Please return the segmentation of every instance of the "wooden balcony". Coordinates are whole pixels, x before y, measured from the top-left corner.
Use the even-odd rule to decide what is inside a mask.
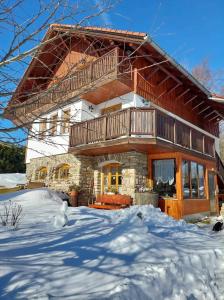
[[[7,109],[5,115],[7,116],[11,115],[11,119],[17,119],[17,122],[24,122],[24,119],[31,121],[36,118],[41,112],[45,112],[59,104],[69,100],[77,96],[82,96],[82,98],[88,99],[92,97],[91,92],[95,90],[102,85],[105,85],[117,79],[119,75],[123,72],[122,67],[119,63],[118,47],[114,49],[97,59],[92,63],[80,70],[77,70],[69,74],[68,78],[64,79],[57,85],[28,99],[26,102],[14,105],[10,105]]]
[[[160,152],[163,147],[164,152],[171,148],[178,148],[184,150],[193,151],[198,154],[202,154],[211,157],[215,157],[214,146],[214,139],[207,135],[195,129],[156,109],[146,108],[129,108],[93,119],[75,124],[71,127],[70,134],[70,151],[83,154],[94,154],[107,153],[111,148],[114,152],[123,151],[134,149],[150,151],[150,144],[156,146],[161,145]]]

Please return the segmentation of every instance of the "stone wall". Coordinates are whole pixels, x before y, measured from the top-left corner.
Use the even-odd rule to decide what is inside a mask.
[[[118,162],[121,164],[122,174],[122,194],[130,195],[134,200],[135,196],[135,191],[141,186],[146,186],[148,173],[148,164],[147,155],[145,154],[133,151],[124,153],[110,154],[92,157],[82,156],[76,156],[72,154],[64,154],[34,159],[27,165],[27,178],[31,181],[35,181],[35,171],[42,167],[47,167],[48,173],[45,183],[50,188],[58,190],[68,191],[70,185],[75,184],[79,185],[81,188],[81,192],[79,196],[79,205],[87,205],[89,201],[92,201],[93,195],[101,194],[101,177],[102,167],[108,163],[114,162]],[[55,180],[53,174],[56,167],[61,164],[66,164],[70,165],[69,178],[66,180]]]
[[[109,154],[95,157],[95,161],[93,166],[98,172],[94,179],[94,189],[96,192],[100,192],[101,180],[100,174],[102,170],[102,166],[107,163],[114,162],[118,162],[121,164],[122,172],[122,194],[130,195],[134,200],[135,196],[135,190],[142,186],[147,186],[148,168],[148,163],[147,154],[136,152],[132,152],[119,153],[113,154]]]
[[[46,186],[53,189],[68,192],[70,184],[76,184],[83,188],[79,198],[80,205],[87,205],[87,196],[90,192],[92,195],[91,186],[91,181],[93,183],[93,172],[91,159],[81,156],[75,156],[72,154],[62,154],[58,155],[33,159],[31,161],[27,166],[27,177],[29,181],[35,181],[35,171],[42,167],[47,167],[48,173],[46,178],[44,181]],[[64,180],[60,179],[61,180],[55,180],[53,175],[55,168],[62,164],[67,164],[70,166],[69,175],[68,179]]]

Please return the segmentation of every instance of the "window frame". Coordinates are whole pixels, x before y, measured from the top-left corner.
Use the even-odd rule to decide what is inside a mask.
[[[69,177],[70,165],[66,164],[63,164],[59,166],[55,169],[54,174],[54,179],[57,180],[67,180]],[[66,174],[64,173],[66,170]]]
[[[182,158],[181,167],[182,175],[181,182],[182,186],[183,198],[184,200],[188,200],[193,199],[202,200],[206,199],[205,183],[206,175],[206,166],[203,164],[193,160],[183,159]],[[188,173],[189,191],[189,197],[184,197],[184,185],[183,178],[184,180],[183,173],[183,163],[186,162],[187,162],[188,166]],[[192,196],[192,164],[194,163],[196,164],[197,178],[196,177],[197,183],[197,196]],[[203,197],[200,196],[200,186],[199,167],[202,167],[203,169],[203,188],[204,186],[203,193]]]
[[[55,113],[51,115],[50,118],[50,126],[49,130],[50,136],[57,136],[57,132],[58,132],[57,128],[58,122],[58,113]]]
[[[157,193],[158,193],[160,197],[164,198],[177,199],[177,189],[176,185],[177,179],[176,175],[177,177],[176,171],[177,173],[177,165],[176,158],[172,157],[170,158],[158,158],[152,159],[152,175],[153,187],[156,192],[155,184],[154,181],[155,183],[154,176],[155,176],[154,161],[163,161],[172,160],[174,163],[174,181],[175,189],[175,193],[173,193],[173,196],[168,196],[160,195],[158,191]]]
[[[70,125],[71,113],[71,108],[66,109],[62,110],[61,120],[60,129],[60,133],[63,134],[68,134],[69,132]]]

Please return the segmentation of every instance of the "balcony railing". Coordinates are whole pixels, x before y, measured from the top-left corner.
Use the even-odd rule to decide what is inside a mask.
[[[77,70],[70,74],[69,73],[69,78],[62,80],[57,86],[50,89],[46,91],[34,96],[27,100],[25,104],[20,104],[14,107],[13,112],[14,115],[19,117],[24,116],[29,113],[34,112],[45,105],[54,105],[62,102],[70,96],[74,96],[72,93],[76,91],[79,92],[82,88],[87,87],[93,83],[101,79],[104,80],[107,75],[111,75],[111,80],[117,77],[118,71],[118,48],[115,48],[110,51],[93,62],[81,70]]]
[[[112,140],[122,137],[134,137],[157,138],[170,142],[176,145],[208,155],[214,157],[214,139],[190,126],[156,109],[144,108],[130,108],[116,112],[93,119],[75,124],[71,127],[70,134],[70,147],[74,147]]]

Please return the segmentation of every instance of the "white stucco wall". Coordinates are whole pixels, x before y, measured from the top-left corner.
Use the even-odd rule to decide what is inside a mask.
[[[71,122],[78,122],[88,120],[97,117],[101,115],[101,110],[108,107],[121,103],[123,109],[131,107],[148,107],[152,106],[160,110],[165,112],[169,115],[186,124],[191,126],[200,131],[209,135],[214,138],[214,136],[186,121],[172,113],[166,111],[160,107],[156,106],[149,101],[144,100],[142,97],[132,92],[121,96],[104,102],[98,105],[95,105],[85,100],[81,99],[75,102],[60,109],[55,110],[48,114],[41,117],[49,119],[56,113],[58,114],[58,119],[60,119],[62,115],[62,111],[65,109],[70,108],[71,114]],[[30,137],[28,139],[26,157],[26,163],[29,163],[31,159],[40,157],[66,153],[68,152],[69,138],[69,134],[60,134],[60,125],[58,121],[57,130],[57,136],[48,136],[43,140],[38,139],[39,126],[38,119],[33,125],[33,129],[32,131],[36,133],[35,139]],[[220,153],[219,146],[219,139],[215,137],[215,147],[217,152]]]
[[[122,103],[122,110],[129,107],[136,106],[136,99],[138,96],[133,93],[129,93],[119,97],[107,101],[98,105],[95,105],[85,100],[77,100],[73,103],[62,108],[63,109],[58,109],[48,114],[42,116],[42,118],[50,119],[52,115],[58,114],[58,119],[62,118],[62,111],[70,107],[71,113],[71,122],[78,122],[88,120],[100,116],[102,109],[116,104]],[[68,152],[69,138],[68,134],[60,134],[60,125],[58,121],[57,130],[57,136],[46,136],[43,141],[38,139],[39,125],[39,120],[36,120],[33,124],[32,128],[32,132],[36,134],[35,138],[29,137],[28,139],[26,157],[26,163],[29,163],[31,159],[40,157],[66,153]],[[49,124],[47,124],[47,129],[49,129]],[[91,112],[90,106],[93,110]]]

